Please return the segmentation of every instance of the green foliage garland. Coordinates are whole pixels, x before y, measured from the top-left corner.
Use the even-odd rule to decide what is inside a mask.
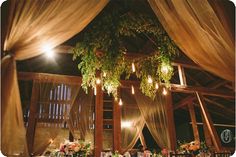
[[[127,13],[127,9],[118,8],[114,8],[110,11],[105,9],[95,20],[93,20],[81,35],[81,39],[73,50],[74,54],[74,58],[80,58],[80,63],[78,64],[78,68],[81,72],[83,78],[82,87],[87,91],[89,87],[95,88],[96,84],[96,72],[99,71],[101,75],[102,83],[103,88],[109,92],[107,93],[112,93],[114,97],[117,97],[117,89],[120,85],[120,79],[121,75],[125,75],[127,80],[131,73],[131,63],[134,62],[136,66],[136,76],[141,80],[140,89],[146,95],[154,99],[156,92],[154,82],[164,82],[168,85],[173,73],[173,69],[171,65],[171,59],[177,54],[178,50],[176,46],[166,33],[156,17],[144,12],[130,9]],[[129,38],[134,38],[139,36],[143,36],[152,42],[157,53],[155,55],[140,59],[129,60],[125,59],[126,48],[124,42],[124,37]],[[153,84],[147,83],[148,76],[153,78]],[[168,72],[163,74],[162,67],[168,67]]]

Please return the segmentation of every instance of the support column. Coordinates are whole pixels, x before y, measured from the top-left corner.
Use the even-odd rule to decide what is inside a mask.
[[[167,99],[166,105],[166,109],[167,123],[168,131],[170,139],[170,148],[171,150],[175,150],[176,148],[176,133],[175,128],[174,117],[173,110],[174,112],[172,101],[172,95],[170,91],[169,92],[166,96],[166,101]]]
[[[102,151],[103,143],[103,92],[100,84],[99,83],[96,87],[96,92],[95,109],[95,146],[95,157],[100,157],[101,151]]]
[[[197,124],[195,114],[196,116],[193,103],[191,100],[191,103],[188,103],[188,107],[191,119],[193,132],[194,136],[194,140],[197,141],[201,142],[200,141],[199,134]]]
[[[118,104],[118,100],[114,100],[114,97],[113,100],[113,151],[117,151],[121,152],[121,107],[123,107]]]
[[[203,115],[201,112],[201,115],[203,126],[204,135],[206,144],[210,149],[211,147],[212,149],[213,145],[209,131],[206,125],[206,123]]]
[[[39,97],[39,89],[36,84],[34,80],[33,82],[32,93],[30,107],[30,112],[29,117],[27,130],[26,135],[27,139],[28,149],[30,156],[33,152],[33,148],[34,142],[35,131],[37,120],[38,106],[37,102]]]
[[[140,138],[141,144],[142,144],[144,148],[148,148],[147,147],[144,136],[143,135],[142,131],[141,131],[139,136]]]
[[[200,93],[196,92],[197,98],[199,102],[200,107],[205,121],[207,127],[210,133],[211,138],[216,149],[216,151],[220,151],[222,149],[220,141],[216,131],[213,125],[213,123],[211,119],[210,115],[208,111],[202,95]]]

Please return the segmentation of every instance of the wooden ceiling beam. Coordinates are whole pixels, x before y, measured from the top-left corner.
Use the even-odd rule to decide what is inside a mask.
[[[18,72],[18,80],[28,81],[33,80],[40,80],[42,82],[54,82],[59,83],[76,84],[81,84],[82,82],[82,78],[78,76],[59,75],[57,74],[40,73],[29,72]]]
[[[23,72],[19,72],[18,75],[18,79],[21,80],[39,80],[47,82],[52,82],[52,80],[55,82],[61,83],[80,84],[81,84],[82,80],[82,78],[78,76],[71,76],[65,75],[51,74],[41,73]],[[203,87],[202,87],[182,86],[178,84],[171,84],[170,86],[170,90],[174,92],[189,93],[199,92],[205,95],[215,96],[227,98],[235,98],[235,93],[233,92],[227,92],[219,90],[211,89]],[[121,87],[126,88],[131,88],[132,85],[136,87],[139,87],[140,83],[140,81],[122,80],[119,82],[121,83]]]

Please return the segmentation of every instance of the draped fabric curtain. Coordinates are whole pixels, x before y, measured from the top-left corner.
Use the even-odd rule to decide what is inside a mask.
[[[25,142],[25,131],[23,123],[23,118],[18,85],[17,79],[16,60],[21,60],[33,57],[42,54],[46,48],[48,49],[53,48],[64,42],[83,29],[103,8],[107,4],[108,0],[65,0],[58,0],[54,1],[44,0],[31,1],[27,0],[11,0],[10,3],[8,19],[4,42],[4,50],[8,55],[3,58],[1,64],[2,75],[1,79],[2,83],[1,94],[2,101],[1,110],[2,108],[1,117],[2,124],[1,131],[2,136],[1,141],[2,152],[9,155],[22,153],[22,146]],[[18,134],[15,133],[17,129]]]
[[[48,146],[57,136],[61,129],[63,129],[65,125],[63,124],[67,121],[68,117],[67,116],[70,111],[72,105],[75,101],[79,91],[80,87],[79,85],[64,84],[60,83],[56,83],[56,77],[55,80],[40,80],[34,83],[33,88],[37,88],[35,89],[39,91],[39,94],[37,104],[38,108],[37,111],[37,123],[35,131],[34,143],[33,152],[34,155],[41,155]],[[59,143],[57,146],[60,147]],[[65,141],[60,141],[63,142]]]
[[[85,141],[86,142],[90,142],[92,147],[93,147],[94,139],[94,108],[93,101],[94,95],[93,97],[93,92],[90,88],[87,95],[82,88],[80,90],[73,104],[69,113],[68,125],[70,130],[73,135],[75,139],[81,139]]]
[[[171,149],[170,146],[170,141],[167,126],[167,117],[165,108],[166,102],[165,98],[161,93],[157,93],[157,94],[154,100],[142,94],[140,90],[136,89],[135,98],[141,113],[141,114],[145,120],[145,123],[149,130],[152,136],[159,146],[159,147],[164,148]]]
[[[150,5],[161,23],[169,35],[188,57],[205,69],[210,72],[220,77],[230,81],[234,82],[235,76],[235,62],[234,43],[235,45],[234,35],[230,34],[226,29],[230,27],[223,27],[228,24],[220,19],[207,0],[201,0],[201,2],[198,0],[148,0]],[[217,1],[211,1],[216,5],[218,5]]]
[[[121,89],[121,97],[123,101],[122,111],[121,118],[121,140],[122,152],[125,152],[133,148],[139,138],[144,126],[144,120],[138,107],[138,105],[136,101],[135,100],[134,95],[131,94],[129,90],[130,89]]]

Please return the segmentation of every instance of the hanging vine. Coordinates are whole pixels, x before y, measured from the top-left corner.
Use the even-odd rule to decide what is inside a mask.
[[[154,83],[164,82],[168,85],[173,74],[173,68],[171,65],[171,59],[178,53],[178,49],[174,43],[169,37],[155,16],[149,14],[145,12],[123,9],[124,8],[116,9],[110,7],[110,10],[106,9],[94,20],[93,20],[81,34],[81,40],[78,42],[73,50],[74,54],[73,59],[79,58],[78,68],[81,72],[83,78],[82,87],[87,91],[89,87],[95,88],[96,84],[96,72],[100,70],[102,83],[102,87],[110,93],[112,93],[114,97],[117,97],[117,89],[120,85],[120,79],[121,75],[125,75],[127,80],[132,72],[131,63],[134,62],[136,67],[136,75],[141,81],[140,88],[143,93],[154,99],[156,91]],[[156,53],[152,56],[130,60],[126,59],[125,54],[127,50],[124,43],[124,38],[135,38],[140,36],[140,35],[151,41]],[[153,79],[153,83],[148,83],[148,77]]]

